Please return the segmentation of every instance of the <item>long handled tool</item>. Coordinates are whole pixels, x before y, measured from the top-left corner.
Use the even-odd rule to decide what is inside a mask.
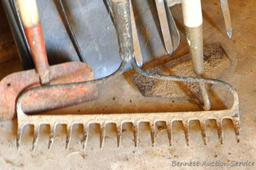
[[[23,128],[28,125],[33,125],[35,134],[34,133],[33,147],[34,149],[38,141],[40,129],[42,125],[50,125],[51,133],[49,140],[49,149],[51,147],[56,135],[56,129],[59,124],[66,125],[68,134],[67,135],[67,149],[72,136],[72,129],[75,124],[83,125],[84,133],[84,139],[83,146],[85,147],[87,143],[90,130],[90,125],[97,124],[101,127],[100,147],[104,145],[104,141],[106,128],[109,124],[115,125],[117,132],[117,146],[120,146],[122,141],[122,134],[125,123],[131,123],[134,127],[134,145],[137,146],[139,140],[139,127],[141,123],[147,122],[151,125],[152,145],[155,143],[155,127],[158,122],[165,122],[171,135],[174,122],[182,122],[187,143],[189,146],[189,126],[191,121],[198,120],[202,131],[202,136],[206,144],[206,138],[205,125],[206,121],[210,119],[216,121],[218,126],[218,133],[221,144],[223,136],[222,129],[222,121],[225,119],[229,119],[233,121],[235,128],[235,132],[237,137],[237,141],[239,141],[239,106],[238,95],[231,85],[219,80],[190,77],[168,76],[151,73],[146,72],[138,66],[134,54],[131,18],[130,4],[128,0],[112,0],[111,6],[120,49],[119,51],[122,62],[119,68],[112,77],[116,75],[120,75],[123,72],[126,65],[131,64],[136,72],[146,77],[160,80],[190,83],[210,84],[211,85],[221,86],[231,94],[233,98],[233,104],[229,109],[215,111],[215,110],[180,112],[163,112],[157,113],[153,112],[133,113],[112,113],[104,114],[100,113],[96,114],[76,115],[68,114],[70,115],[29,115],[25,113],[23,100],[32,91],[47,89],[58,89],[71,87],[74,88],[91,84],[97,85],[96,84],[101,83],[110,79],[109,77],[92,81],[88,81],[76,83],[72,83],[60,85],[42,86],[34,88],[29,91],[23,93],[19,98],[17,104],[18,130],[17,146],[19,146],[21,140]],[[171,143],[172,138],[170,134],[169,138]]]
[[[203,54],[203,39],[202,24],[203,22],[201,4],[201,0],[193,0],[195,1],[187,0],[183,0],[182,3],[182,8],[184,20],[184,22],[187,32],[187,40],[189,45],[193,63],[194,68],[194,72],[200,77],[203,75],[204,70],[203,61],[204,61]],[[200,85],[200,89],[202,94],[204,105],[204,109],[206,110],[210,110],[210,103],[206,87],[204,83],[199,83]]]
[[[42,30],[37,9],[36,0],[18,0],[17,3],[24,26],[27,39],[30,46],[31,53],[37,70],[30,70],[12,74],[3,79],[0,83],[0,90],[1,94],[0,99],[1,120],[12,119],[15,113],[15,109],[18,96],[25,90],[32,87],[56,84],[71,83],[89,80],[93,79],[93,74],[88,65],[76,62],[71,62],[49,67],[45,47]],[[97,95],[97,89],[93,84],[81,87],[75,88],[48,89],[33,91],[24,99],[26,111],[30,113],[50,110],[51,109],[61,108],[86,101],[95,99]]]

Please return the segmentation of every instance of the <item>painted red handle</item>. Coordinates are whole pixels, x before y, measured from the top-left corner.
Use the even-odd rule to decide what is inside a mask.
[[[25,28],[25,31],[28,42],[30,46],[31,52],[32,57],[37,71],[40,77],[42,85],[43,84],[47,83],[50,81],[49,66],[48,61],[45,44],[42,28],[41,24],[37,24],[39,25],[33,27],[27,28]]]

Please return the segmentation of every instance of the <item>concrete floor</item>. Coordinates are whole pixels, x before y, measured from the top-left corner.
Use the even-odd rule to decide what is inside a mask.
[[[1,169],[173,169],[255,169],[256,164],[256,138],[255,134],[256,128],[256,116],[253,114],[256,108],[255,104],[256,96],[255,81],[256,67],[252,66],[256,64],[256,51],[254,47],[256,35],[255,28],[256,30],[256,16],[255,12],[256,4],[256,0],[230,0],[230,5],[233,24],[233,36],[232,40],[222,40],[229,45],[229,54],[235,54],[234,70],[221,78],[232,84],[237,90],[239,94],[241,107],[241,126],[240,143],[237,144],[233,133],[233,137],[227,128],[223,145],[219,144],[216,133],[207,137],[208,145],[206,146],[199,140],[198,131],[195,131],[193,136],[191,136],[191,146],[186,146],[183,137],[178,134],[174,138],[173,146],[168,146],[166,143],[152,148],[146,139],[140,148],[136,148],[128,144],[118,149],[114,146],[113,141],[108,143],[107,147],[101,150],[94,146],[92,139],[92,144],[84,153],[77,143],[73,143],[73,147],[69,150],[64,149],[64,141],[63,136],[58,138],[52,150],[48,152],[46,139],[42,141],[39,149],[33,152],[30,151],[29,145],[25,146],[18,152],[15,146],[16,121],[6,122],[1,122],[0,127],[0,165]],[[217,41],[218,37],[225,37],[225,31],[218,0],[203,1],[203,6],[206,26],[205,31],[212,27],[213,32],[205,32],[207,38],[206,42]],[[16,58],[1,65],[1,78],[9,72],[13,72],[21,68]],[[122,77],[113,83],[121,83],[122,87],[117,89],[121,97],[130,85]],[[130,101],[118,96],[115,101],[119,104]],[[195,164],[178,166],[177,162],[190,163],[190,161]],[[139,98],[140,94],[134,90],[131,95]],[[247,163],[248,166],[234,166],[240,162]],[[222,166],[224,162],[234,167]],[[218,31],[218,36],[212,33]],[[202,165],[197,166],[197,161]],[[209,164],[202,166],[203,163]]]

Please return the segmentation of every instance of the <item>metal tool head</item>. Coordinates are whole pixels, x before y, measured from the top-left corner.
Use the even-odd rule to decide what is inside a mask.
[[[97,95],[97,91],[95,85],[88,85],[83,87],[74,89],[70,88],[56,89],[46,89],[34,91],[30,91],[26,97],[24,97],[25,110],[28,112],[33,112],[44,111],[55,108],[60,108],[65,106],[69,106],[76,103],[73,101],[81,102],[95,99]],[[21,93],[31,88],[40,86],[40,82],[39,77],[35,70],[28,70],[15,73],[9,75],[0,81],[0,111],[1,109],[0,116],[1,120],[9,120],[13,118],[16,112],[16,103],[18,98]],[[78,82],[85,81],[93,79],[93,74],[90,68],[86,64],[78,62],[71,62],[52,66],[50,67],[51,75],[51,84],[61,84]]]
[[[190,124],[194,121],[199,121],[202,134],[202,138],[205,144],[209,143],[206,139],[207,134],[205,130],[207,121],[214,120],[217,125],[218,134],[220,143],[222,144],[224,135],[222,122],[227,119],[233,122],[235,133],[237,138],[237,142],[239,142],[239,102],[237,93],[228,84],[221,82],[208,80],[216,85],[223,85],[232,95],[233,99],[233,103],[230,108],[223,110],[179,112],[168,112],[146,113],[114,113],[102,114],[100,113],[96,114],[76,115],[72,114],[64,115],[32,115],[24,113],[24,110],[22,106],[22,98],[19,98],[17,105],[18,133],[17,145],[19,148],[22,137],[23,131],[26,126],[31,125],[34,127],[34,137],[33,148],[36,148],[39,137],[40,128],[45,125],[49,126],[51,130],[49,138],[49,148],[50,150],[56,134],[56,130],[59,125],[64,125],[67,129],[67,149],[72,139],[72,130],[75,125],[82,125],[84,130],[84,138],[86,139],[82,145],[85,149],[89,138],[91,125],[96,124],[101,128],[100,132],[101,136],[99,139],[100,147],[104,147],[104,142],[107,135],[106,130],[110,124],[115,126],[116,134],[117,147],[122,146],[122,138],[125,124],[129,123],[133,125],[134,131],[134,146],[138,146],[140,139],[140,124],[147,123],[151,126],[152,141],[152,145],[154,145],[156,138],[155,134],[157,134],[157,124],[160,122],[165,122],[167,128],[170,132],[169,140],[172,145],[172,128],[175,122],[182,122],[186,142],[188,146],[190,143],[189,138]]]

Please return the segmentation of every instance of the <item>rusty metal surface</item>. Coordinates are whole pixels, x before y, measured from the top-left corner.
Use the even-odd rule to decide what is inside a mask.
[[[97,92],[94,86],[90,85],[86,85],[82,87],[77,87],[76,89],[70,88],[65,88],[61,90],[51,89],[50,90],[44,89],[40,91],[31,91],[24,99],[25,109],[29,112],[33,112],[40,111],[43,109],[47,110],[50,109],[57,108],[74,104],[74,100],[77,102],[81,102],[93,99],[97,96]],[[1,114],[0,119],[3,120],[12,119],[16,112],[16,105],[17,99],[21,92],[27,89],[32,87],[39,86],[40,82],[38,74],[33,70],[25,71],[14,73],[4,78],[0,83],[0,108]],[[51,84],[59,84],[84,81],[93,79],[93,74],[90,68],[85,64],[77,62],[71,62],[50,67],[51,75]]]
[[[152,134],[154,134],[157,122],[165,122],[168,126],[170,130],[173,124],[178,121],[181,121],[184,127],[184,133],[185,131],[187,145],[189,145],[188,134],[189,136],[189,125],[191,121],[198,120],[200,124],[202,132],[205,133],[205,125],[208,120],[215,120],[218,125],[218,130],[219,140],[221,144],[223,139],[222,124],[223,120],[229,119],[233,122],[235,129],[235,133],[237,138],[237,142],[239,142],[239,105],[238,96],[236,92],[230,89],[234,97],[234,101],[232,107],[228,109],[222,110],[207,111],[175,112],[141,113],[121,113],[97,114],[75,115],[70,114],[66,115],[31,115],[25,114],[22,107],[21,100],[18,101],[17,109],[18,125],[18,133],[17,146],[19,147],[22,137],[24,128],[28,125],[33,125],[34,131],[33,149],[35,149],[37,145],[40,130],[41,126],[47,125],[50,126],[51,132],[49,139],[49,143],[48,147],[50,148],[55,139],[56,131],[58,125],[66,125],[67,129],[67,147],[71,139],[71,135],[73,126],[78,125],[82,125],[84,130],[84,137],[85,139],[82,144],[85,149],[89,134],[89,129],[91,125],[96,124],[100,126],[101,131],[100,146],[103,147],[104,145],[105,132],[106,128],[109,124],[115,124],[118,136],[117,137],[117,147],[120,146],[120,139],[122,136],[122,132],[123,126],[127,123],[132,123],[134,127],[135,131],[134,138],[134,144],[136,147],[139,139],[138,137],[139,125],[142,123],[149,123],[151,126],[151,130]],[[154,145],[154,136],[152,136],[152,145]]]
[[[40,80],[42,84],[49,83],[50,79],[50,75],[48,59],[46,51],[44,38],[42,30],[42,27],[40,23],[37,23],[39,24],[30,28],[25,28],[25,32],[29,45],[31,52],[32,57],[34,62],[37,73],[39,74]]]

